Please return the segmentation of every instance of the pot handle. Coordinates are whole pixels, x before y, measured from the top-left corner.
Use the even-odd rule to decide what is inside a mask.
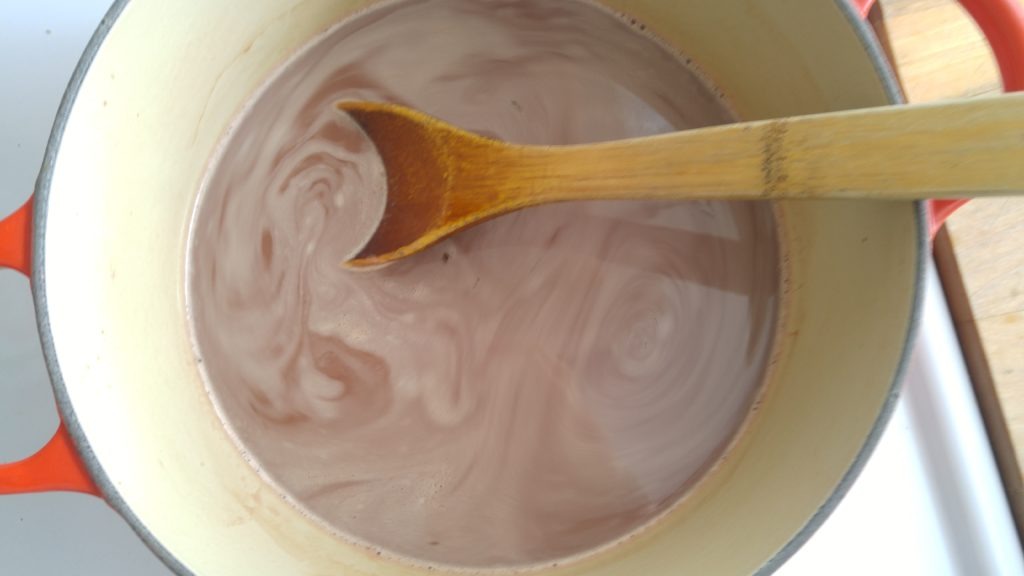
[[[991,47],[999,68],[1005,92],[1024,91],[1024,4],[1019,0],[959,0],[959,2],[977,24]],[[968,199],[954,199],[952,200],[929,200],[928,205],[929,230],[932,237],[949,216],[965,203]],[[877,0],[851,0],[854,7],[863,19],[865,19]]]
[[[61,422],[55,434],[45,446],[34,454],[20,461],[0,465],[0,494],[9,494],[48,491],[72,491],[100,495],[100,491],[92,480],[74,447],[65,425]],[[15,212],[0,222],[0,268],[11,268],[29,277],[31,268],[31,226],[33,202],[32,197]]]

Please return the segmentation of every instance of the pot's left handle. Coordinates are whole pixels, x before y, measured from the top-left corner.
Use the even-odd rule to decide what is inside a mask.
[[[34,454],[20,461],[0,465],[0,494],[8,494],[49,491],[71,491],[99,495],[100,492],[86,470],[70,438],[65,425],[61,422],[55,434],[47,444]],[[31,198],[15,212],[0,222],[0,268],[11,268],[29,277],[31,269],[31,230],[33,199]]]

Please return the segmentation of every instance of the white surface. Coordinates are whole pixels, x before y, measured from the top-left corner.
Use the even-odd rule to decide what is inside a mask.
[[[778,576],[891,574],[910,575],[1024,575],[1021,550],[953,328],[948,309],[933,265],[929,265],[924,311],[919,334],[897,408],[876,450],[846,497],[812,539],[777,572]]]
[[[938,575],[1024,574],[1021,553],[934,272],[930,272],[926,315],[900,403],[880,445],[846,499],[814,537],[777,573],[785,576],[863,574]],[[93,29],[105,13],[109,0],[0,0],[0,169],[0,216],[15,210],[31,193],[55,112],[66,83]],[[160,575],[169,573],[135,536],[125,522],[98,499],[73,493],[0,497],[0,573],[22,575]],[[45,442],[58,423],[37,336],[27,280],[14,273],[0,270],[0,462],[26,456]]]

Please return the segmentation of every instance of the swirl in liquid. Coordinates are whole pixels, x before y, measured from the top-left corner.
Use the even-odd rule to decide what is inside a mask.
[[[189,303],[197,346],[214,399],[234,436],[255,464],[300,506],[349,538],[413,562],[474,568],[525,566],[557,561],[615,542],[665,512],[719,458],[755,402],[771,345],[779,277],[774,223],[769,206],[755,203],[591,202],[534,208],[490,221],[397,264],[372,272],[348,272],[339,265],[365,238],[382,210],[384,177],[371,146],[332,107],[338,99],[386,100],[406,104],[478,133],[519,143],[570,144],[630,137],[732,121],[729,110],[680,58],[610,13],[584,2],[425,0],[386,4],[354,17],[328,32],[284,66],[240,115],[211,167],[199,204],[190,247]]]

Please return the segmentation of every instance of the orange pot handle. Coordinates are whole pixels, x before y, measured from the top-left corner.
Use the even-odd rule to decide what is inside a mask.
[[[26,276],[30,276],[31,244],[31,224],[33,204],[33,198],[29,198],[20,208],[6,218],[0,221],[0,268],[10,268],[18,271]]]
[[[17,462],[0,464],[0,494],[7,494],[50,491],[71,491],[99,495],[100,492],[91,478],[74,447],[65,425],[61,422],[55,434],[42,449],[25,459]],[[10,268],[29,276],[31,268],[31,225],[33,201],[31,198],[11,215],[0,221],[0,268]]]
[[[877,1],[875,0],[851,0],[852,4],[862,19],[866,19],[871,9]]]
[[[1011,92],[1024,90],[1024,4],[1019,0],[958,0],[962,6],[977,24],[990,45],[1000,70],[1004,91]],[[968,199],[955,199],[953,200],[932,200],[928,202],[929,231],[932,237],[949,216],[965,203]],[[851,0],[861,17],[866,18],[876,0]]]

